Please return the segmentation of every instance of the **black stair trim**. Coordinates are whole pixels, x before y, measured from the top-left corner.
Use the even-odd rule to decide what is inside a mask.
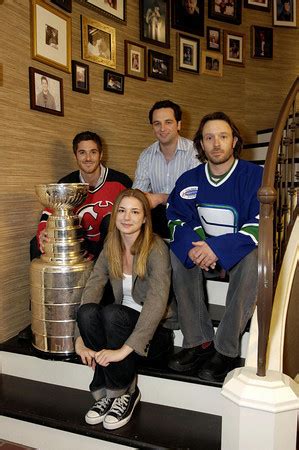
[[[30,380],[1,374],[0,381],[0,415],[32,423],[123,445],[131,446],[136,448],[159,449],[175,449],[220,450],[221,444],[221,417],[219,416],[143,402],[137,405],[131,420],[126,426],[114,431],[106,431],[101,424],[92,426],[85,423],[84,418],[86,412],[94,402],[89,392]]]

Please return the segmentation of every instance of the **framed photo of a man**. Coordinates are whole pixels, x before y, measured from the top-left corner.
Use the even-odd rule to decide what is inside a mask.
[[[217,20],[238,25],[242,24],[241,23],[242,15],[242,0],[208,0],[208,16],[210,19]]]
[[[199,73],[199,49],[200,43],[199,39],[191,37],[187,35],[179,34],[178,32],[177,39],[177,46],[178,52],[177,63],[178,61],[177,69],[180,70],[195,73]]]
[[[82,58],[86,60],[112,68],[116,68],[116,33],[115,28],[109,26],[103,23],[81,16],[82,49]]]
[[[63,80],[60,78],[29,66],[29,75],[30,97],[30,105],[31,109],[39,110],[39,111],[62,116],[64,115],[63,94]]]
[[[131,41],[125,40],[125,72],[126,76],[138,79],[144,81],[146,80],[146,47],[140,44]]]
[[[159,46],[166,48],[170,48],[170,0],[139,0],[140,16],[140,40]]]
[[[271,8],[271,0],[244,0],[244,5],[246,8],[258,10],[263,11],[267,11],[269,12]]]
[[[224,63],[229,65],[233,65],[241,67],[245,67],[245,35],[240,33],[224,31]]]
[[[296,0],[273,0],[273,24],[277,26],[290,27],[296,27]]]
[[[201,36],[204,36],[204,0],[172,0],[172,27],[176,29]]]
[[[148,50],[148,73],[149,77],[159,79],[164,81],[173,82],[173,57],[169,55],[151,50]]]
[[[269,59],[273,59],[273,30],[272,28],[257,26],[251,26],[251,56],[254,58]]]
[[[67,15],[41,0],[32,0],[32,58],[46,64],[69,73],[71,70],[71,18]]]
[[[75,91],[86,94],[89,94],[89,66],[83,63],[76,61],[72,60],[72,90]]]

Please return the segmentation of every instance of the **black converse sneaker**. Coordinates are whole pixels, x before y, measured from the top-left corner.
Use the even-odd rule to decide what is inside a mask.
[[[113,403],[114,399],[105,397],[95,402],[95,403],[91,409],[86,413],[85,417],[85,421],[89,424],[93,425],[98,424],[103,422],[106,415]]]
[[[109,411],[105,417],[103,424],[104,428],[109,430],[113,430],[121,427],[128,423],[133,413],[135,407],[140,399],[141,395],[137,386],[133,394],[125,394],[115,399]]]

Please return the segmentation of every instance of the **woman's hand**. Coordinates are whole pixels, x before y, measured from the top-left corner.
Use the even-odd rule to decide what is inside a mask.
[[[79,336],[76,340],[75,345],[75,349],[76,353],[81,357],[82,363],[91,367],[94,369],[95,365],[95,354],[96,352],[90,349],[84,345],[83,340],[81,336]]]
[[[96,363],[104,367],[106,367],[112,362],[117,362],[121,361],[127,357],[133,350],[132,348],[125,344],[119,349],[113,350],[104,349],[98,352],[96,352],[94,356]]]

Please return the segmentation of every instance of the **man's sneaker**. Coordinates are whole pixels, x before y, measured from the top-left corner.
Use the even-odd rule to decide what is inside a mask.
[[[89,424],[93,425],[98,424],[103,422],[106,415],[110,409],[113,403],[114,399],[105,397],[96,402],[90,410],[86,413],[85,417],[85,421]]]
[[[104,428],[109,430],[113,430],[121,427],[128,423],[133,413],[135,407],[140,399],[141,395],[137,386],[135,392],[132,394],[125,394],[115,399],[112,406],[110,410],[106,416],[103,423]]]

